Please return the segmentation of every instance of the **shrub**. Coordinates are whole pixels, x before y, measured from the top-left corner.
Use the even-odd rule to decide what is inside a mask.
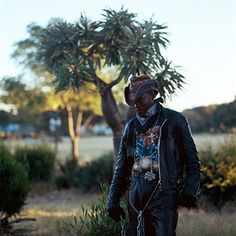
[[[68,178],[64,175],[60,174],[62,175],[57,176],[55,180],[55,183],[58,189],[58,190],[65,189],[70,189],[68,188],[72,187],[72,182],[70,182]]]
[[[100,183],[110,184],[112,178],[113,170],[113,156],[112,152],[107,152],[109,153],[104,154],[99,158],[90,162],[83,166],[79,167],[79,168],[76,172],[74,178],[74,185],[77,186],[83,190],[86,191],[92,190],[99,191],[99,187]]]
[[[120,223],[115,222],[108,216],[106,206],[107,197],[108,193],[108,189],[105,185],[101,185],[101,189],[102,195],[96,203],[92,203],[88,209],[85,209],[82,205],[82,215],[78,220],[75,216],[72,221],[66,224],[65,228],[67,232],[69,231],[71,235],[78,235],[91,236],[89,235],[98,236],[102,235],[104,236],[108,236],[112,235],[116,236],[120,235],[121,229]],[[121,205],[125,211],[126,215],[125,219],[125,223],[126,235],[130,235],[129,229],[128,214],[126,204],[124,200],[122,200]]]
[[[236,144],[235,140],[232,140],[218,146],[215,150],[210,146],[200,152],[200,156],[202,165],[202,173],[201,184],[202,192],[207,198],[209,200],[220,210],[223,205],[227,202],[235,199],[236,195]]]
[[[76,175],[77,170],[78,172],[78,164],[76,160],[68,160],[64,163],[66,164],[59,164],[61,173],[59,176],[57,176],[55,180],[57,188],[59,189],[63,189],[69,188],[73,186],[75,181]]]
[[[112,178],[113,170],[113,156],[112,151],[104,154],[100,157],[92,161],[87,163],[83,166],[78,166],[78,162],[71,160],[67,161],[64,165],[60,165],[61,174],[56,177],[56,184],[59,189],[64,188],[75,187],[80,189],[84,191],[99,191],[99,187],[100,183],[110,184]]]
[[[25,203],[26,198],[28,193],[30,189],[30,183],[29,185],[28,175],[23,166],[15,161],[6,147],[0,144],[0,207],[1,211],[0,220],[0,226],[10,217],[20,212]]]
[[[56,157],[56,154],[49,146],[45,145],[36,145],[29,147],[17,148],[14,155],[16,160],[24,165],[24,166],[29,173],[29,177],[31,181],[37,181],[41,180],[47,182],[45,181],[51,180],[50,179],[52,175],[55,161]]]

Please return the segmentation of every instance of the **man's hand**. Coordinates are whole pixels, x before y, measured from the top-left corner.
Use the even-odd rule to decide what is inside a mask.
[[[115,208],[109,208],[107,209],[108,211],[109,218],[110,216],[113,220],[118,221],[122,220],[120,218],[121,216],[124,220],[125,216],[125,213],[123,209],[124,208],[118,207],[113,207]]]
[[[184,193],[180,193],[180,195],[178,197],[178,205],[183,207],[190,208],[198,208],[197,204],[196,203],[197,199],[194,197],[190,195]]]

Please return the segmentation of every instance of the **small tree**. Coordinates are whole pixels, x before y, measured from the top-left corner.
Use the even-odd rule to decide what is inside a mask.
[[[63,91],[59,93],[61,99],[62,107],[64,107],[67,113],[68,129],[71,141],[71,146],[72,156],[74,160],[79,160],[79,148],[78,144],[83,131],[91,122],[95,115],[101,115],[100,106],[100,99],[90,84],[86,84],[82,90],[78,91],[74,91],[71,89],[67,91]],[[73,118],[73,108],[77,108],[77,117],[75,121]],[[90,115],[84,118],[84,112],[90,110]]]
[[[3,93],[1,96],[1,100],[8,105],[14,105],[19,117],[19,122],[25,124],[30,124],[33,120],[35,125],[36,124],[40,123],[40,114],[41,112],[50,110],[57,111],[59,107],[63,108],[67,111],[68,129],[71,141],[71,150],[72,158],[78,161],[79,157],[79,150],[78,143],[81,136],[81,130],[86,128],[92,120],[95,115],[101,115],[100,104],[100,98],[94,89],[94,86],[87,84],[78,92],[71,89],[67,91],[63,91],[58,94],[55,93],[55,88],[48,86],[49,81],[46,81],[42,84],[38,84],[35,88],[31,88],[22,81],[22,77],[4,77],[0,83]],[[73,112],[77,106],[77,119],[73,120],[74,115]],[[91,112],[88,117],[84,118],[84,112],[89,110]],[[49,80],[52,77],[48,77]]]

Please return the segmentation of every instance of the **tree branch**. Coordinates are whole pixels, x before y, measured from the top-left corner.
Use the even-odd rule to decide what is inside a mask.
[[[81,110],[79,110],[77,118],[76,126],[76,130],[75,135],[79,137],[80,137],[81,133],[81,126],[83,115],[83,111]]]
[[[119,76],[105,87],[107,88],[105,89],[110,89],[111,88],[117,84],[121,82],[120,81],[123,79],[121,78],[123,77]]]
[[[91,113],[86,120],[83,125],[84,128],[86,128],[92,120],[93,119],[95,115],[92,113]]]

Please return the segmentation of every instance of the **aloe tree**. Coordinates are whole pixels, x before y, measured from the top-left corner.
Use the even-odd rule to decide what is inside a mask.
[[[57,91],[64,91],[70,89],[79,90],[83,87],[84,83],[90,83],[95,85],[101,97],[101,106],[104,117],[106,121],[113,131],[114,149],[115,153],[117,152],[123,127],[122,121],[117,106],[112,89],[123,80],[126,82],[132,76],[143,74],[147,74],[157,80],[160,88],[160,95],[165,98],[171,95],[179,88],[181,89],[184,83],[184,78],[165,58],[162,54],[161,50],[166,48],[168,43],[167,34],[165,31],[167,27],[158,23],[152,19],[140,22],[136,19],[136,15],[127,11],[122,8],[118,12],[110,9],[105,9],[103,13],[104,20],[94,21],[89,20],[85,15],[81,15],[78,21],[74,23],[69,23],[62,20],[51,20],[45,28],[34,25],[29,26],[30,37],[18,43],[18,47],[24,48],[25,43],[31,44],[35,49],[31,51],[24,50],[23,54],[16,50],[14,55],[22,60],[23,63],[30,66],[32,70],[37,70],[38,63],[42,62],[45,70],[55,76],[54,82],[56,86]],[[100,71],[111,67],[117,68],[116,74],[110,78],[109,82],[105,81],[100,75]]]

